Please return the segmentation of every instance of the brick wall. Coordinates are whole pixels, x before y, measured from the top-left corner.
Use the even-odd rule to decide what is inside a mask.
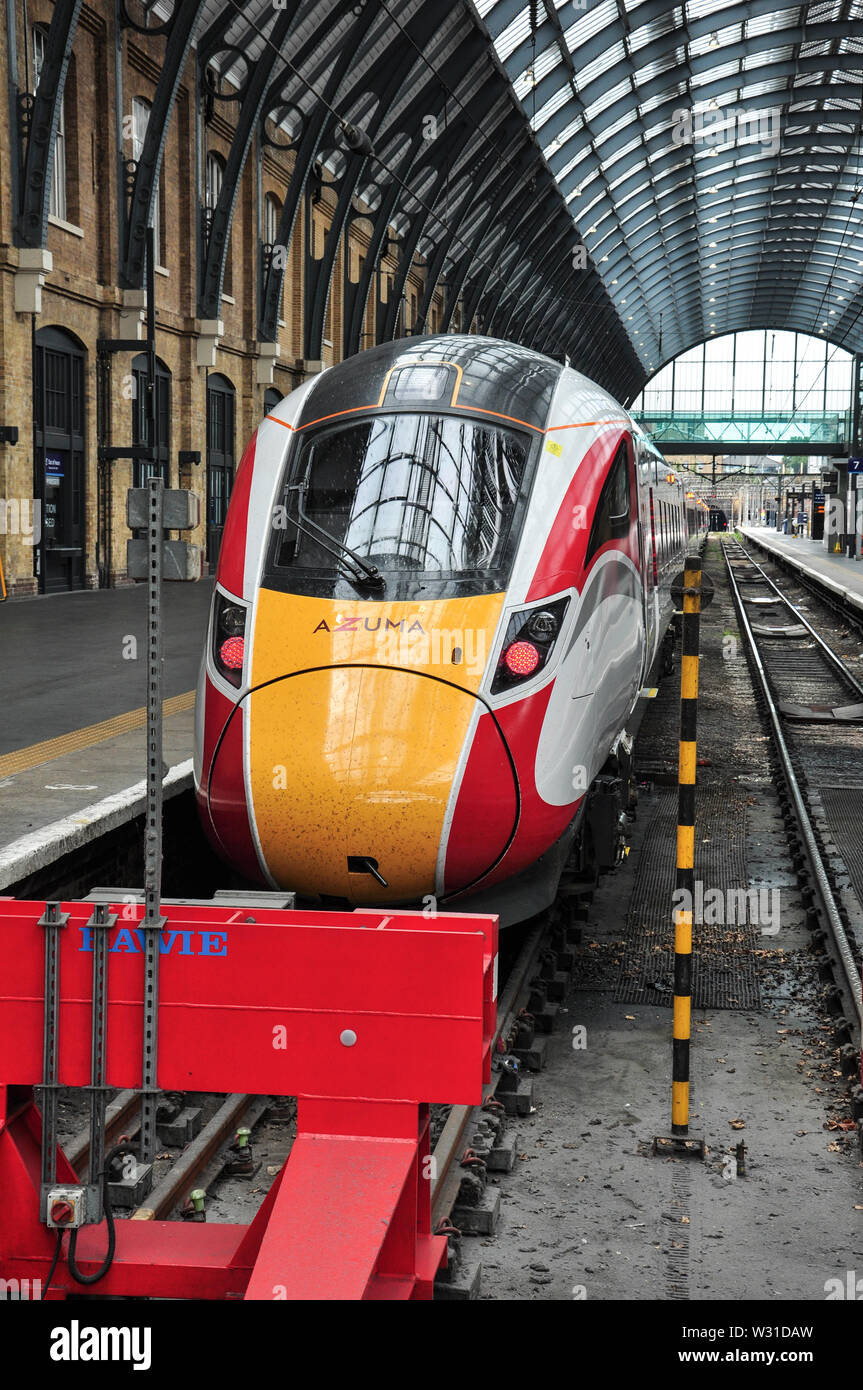
[[[8,590],[13,595],[36,593],[32,546],[25,522],[33,494],[33,333],[47,327],[63,329],[85,350],[85,584],[97,586],[100,544],[110,583],[125,583],[125,495],[133,473],[128,460],[102,465],[101,489],[110,489],[109,517],[99,517],[97,339],[136,336],[119,282],[120,240],[118,205],[122,158],[132,158],[130,121],[118,130],[115,112],[130,118],[133,98],[153,102],[165,40],[115,28],[113,3],[85,4],[74,40],[65,97],[67,215],[64,222],[50,221],[46,239],[54,264],[45,281],[40,314],[15,313],[15,271],[19,268],[9,170],[16,154],[7,101],[0,102],[0,424],[18,426],[19,443],[0,446],[0,498],[12,503],[0,516],[0,553]],[[197,366],[197,229],[204,192],[196,175],[196,77],[194,52],[186,66],[168,130],[160,179],[161,265],[156,275],[157,354],[171,375],[170,483],[194,488],[204,517],[206,496],[206,368]],[[212,370],[229,378],[236,390],[236,460],[263,413],[266,385],[257,383],[256,331],[259,283],[259,207],[268,191],[282,204],[292,175],[293,153],[252,143],[235,206],[230,253],[230,297],[222,300],[223,331]],[[296,220],[285,277],[274,387],[285,395],[303,380],[303,215]],[[102,425],[114,445],[132,441],[131,356],[117,353],[110,358]],[[32,89],[32,28],[51,23],[51,0],[31,0],[17,4],[18,71],[12,76],[20,91]],[[227,158],[238,108],[233,103],[215,100],[211,120],[200,119],[201,164],[208,150]],[[343,246],[339,248],[330,294],[324,362],[340,361],[343,339]],[[325,186],[314,212],[321,248],[335,205],[335,192]],[[349,252],[354,280],[368,239],[368,223],[353,228]],[[374,343],[374,292],[365,314],[363,347]],[[413,267],[406,293],[409,302],[422,294],[422,269]],[[203,465],[178,469],[179,450],[199,450]],[[9,54],[7,43],[0,44],[0,81],[7,90]],[[115,76],[115,48],[121,44],[122,90],[118,104]],[[388,260],[380,277],[383,287],[396,264]],[[205,544],[204,522],[191,539]]]

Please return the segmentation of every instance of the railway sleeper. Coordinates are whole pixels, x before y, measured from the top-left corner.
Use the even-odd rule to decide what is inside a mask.
[[[501,1102],[507,1115],[524,1117],[530,1114],[533,1106],[533,1081],[519,1073],[506,1072],[501,1075],[497,1085],[496,1095]]]
[[[458,1256],[453,1257],[451,1253],[455,1247],[455,1242],[450,1241],[448,1248],[447,1266],[438,1275],[434,1284],[434,1301],[475,1301],[479,1299],[481,1289],[482,1265],[477,1261],[465,1261]]]
[[[549,1034],[555,1029],[560,1013],[560,1005],[556,1002],[546,1002],[541,1009],[534,1011],[534,1020],[536,1032]]]
[[[531,1038],[530,1042],[519,1040],[512,1052],[528,1070],[535,1072],[541,1071],[545,1066],[548,1041],[547,1037],[533,1038],[531,1029]]]
[[[500,1190],[496,1187],[483,1187],[476,1200],[468,1205],[462,1201],[463,1184],[458,1200],[453,1208],[451,1219],[463,1234],[493,1235],[499,1222],[501,1202]]]

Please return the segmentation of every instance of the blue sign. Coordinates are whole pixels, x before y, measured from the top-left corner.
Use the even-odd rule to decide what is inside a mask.
[[[850,457],[848,461],[848,468],[849,474],[856,474],[863,473],[863,457]]]
[[[45,452],[44,463],[45,479],[52,478],[62,479],[65,475],[65,455],[61,452],[57,451]]]

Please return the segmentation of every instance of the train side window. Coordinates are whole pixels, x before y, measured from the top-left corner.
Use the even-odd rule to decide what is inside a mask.
[[[600,494],[589,539],[585,561],[586,564],[600,548],[610,540],[623,538],[628,534],[630,523],[630,482],[627,449],[624,442],[618,450]]]

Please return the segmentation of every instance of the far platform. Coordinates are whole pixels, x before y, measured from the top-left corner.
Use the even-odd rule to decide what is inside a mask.
[[[5,657],[0,674],[0,890],[42,866],[142,813],[146,770],[145,729],[146,673],[146,585],[133,588],[66,594],[0,604],[0,643]],[[163,758],[169,769],[165,793],[172,795],[191,786],[195,688],[207,627],[212,580],[207,578],[196,583],[164,585],[163,643],[165,712]]]
[[[850,559],[846,555],[830,553],[821,542],[802,537],[795,537],[778,532],[773,528],[744,526],[739,528],[742,534],[777,554],[848,600],[852,605],[863,610],[863,560]]]

